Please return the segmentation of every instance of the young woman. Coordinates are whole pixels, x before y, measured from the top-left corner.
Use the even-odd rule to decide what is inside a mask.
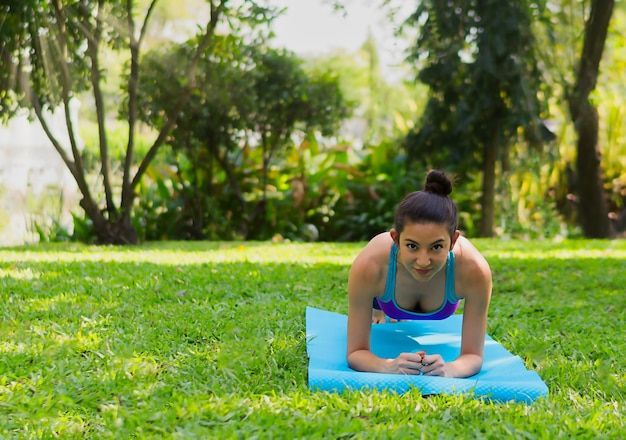
[[[348,283],[349,310],[348,317],[347,360],[350,367],[359,371],[453,377],[468,377],[480,372],[483,360],[487,315],[491,295],[492,281],[489,265],[477,249],[457,231],[458,218],[456,205],[448,196],[452,190],[452,183],[443,172],[433,170],[427,176],[424,189],[407,195],[401,202],[395,213],[395,227],[388,232],[377,235],[363,248],[351,267]],[[464,302],[461,349],[458,359],[446,363],[438,353],[401,353],[396,359],[383,359],[370,352],[371,324],[384,323],[387,315],[391,321],[402,320],[445,319],[454,313],[462,298]]]

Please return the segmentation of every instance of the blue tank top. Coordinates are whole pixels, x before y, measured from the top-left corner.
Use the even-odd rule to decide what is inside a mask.
[[[447,259],[446,270],[445,298],[441,307],[437,310],[433,312],[425,313],[414,312],[406,310],[398,306],[395,300],[397,258],[398,248],[393,242],[390,253],[388,271],[385,289],[383,296],[377,299],[381,309],[386,315],[392,318],[400,320],[442,320],[454,314],[458,307],[460,302],[455,293],[454,268],[455,257],[453,251],[449,251]]]

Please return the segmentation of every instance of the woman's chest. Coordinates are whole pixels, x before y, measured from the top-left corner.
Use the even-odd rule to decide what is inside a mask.
[[[430,280],[427,282],[418,282],[414,280],[405,280],[400,278],[396,279],[395,298],[396,304],[405,310],[420,313],[428,313],[436,311],[442,307],[445,301],[446,295],[446,284],[445,276],[441,276],[436,279]]]

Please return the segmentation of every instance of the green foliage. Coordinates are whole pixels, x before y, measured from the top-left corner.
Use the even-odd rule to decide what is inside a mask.
[[[97,236],[94,230],[92,221],[85,216],[80,216],[77,214],[72,214],[73,222],[73,232],[71,237],[72,241],[75,241],[86,244],[92,244],[97,242]]]
[[[600,137],[599,143],[604,182],[604,186],[609,204],[609,210],[617,215],[621,211],[625,209],[626,183],[626,115],[622,104],[623,98],[626,94],[626,88],[621,80],[626,64],[626,46],[620,35],[626,28],[623,20],[626,15],[624,8],[616,6],[615,18],[612,24],[613,35],[609,36],[606,43],[606,60],[603,65],[598,82],[594,99],[598,102]]]
[[[216,38],[216,49],[199,74],[198,92],[192,104],[186,107],[171,139],[175,155],[170,169],[151,174],[140,187],[141,195],[150,199],[135,212],[136,224],[149,228],[140,234],[147,238],[239,237],[258,238],[281,237],[293,240],[364,240],[391,225],[394,205],[405,192],[417,189],[416,179],[403,177],[402,143],[388,139],[398,136],[411,126],[419,93],[407,84],[392,86],[382,81],[363,95],[355,92],[372,82],[366,79],[375,73],[359,59],[350,60],[347,54],[326,59],[310,60],[305,64],[285,52],[270,51],[243,44],[237,38]],[[171,69],[182,68],[188,56],[184,45],[177,48],[163,48],[149,54],[145,61],[150,68],[144,78],[146,95],[141,105],[146,119],[159,123],[161,103],[173,99],[165,85]],[[375,111],[385,115],[385,126],[379,128],[374,137],[384,139],[378,144],[367,144],[361,149],[347,141],[330,137],[348,114],[348,107],[353,102],[360,104],[355,109],[355,118]],[[156,187],[173,189],[169,196]],[[373,92],[378,96],[384,103],[373,102]],[[264,216],[255,213],[264,209]]]
[[[347,184],[346,192],[338,201],[334,209],[335,215],[324,231],[326,236],[338,241],[361,241],[368,240],[378,233],[388,230],[394,225],[394,214],[398,202],[408,193],[422,188],[424,175],[416,172],[409,175],[405,173],[405,156],[397,153],[398,146],[392,142],[386,142],[359,152],[360,162],[355,166],[357,171],[351,174]]]
[[[417,129],[407,137],[410,163],[416,162],[431,167],[450,170],[462,175],[480,169],[487,146],[495,142],[506,155],[504,146],[517,140],[518,128],[523,128],[532,144],[542,143],[542,139],[537,133],[539,116],[544,116],[545,107],[538,98],[541,78],[534,52],[534,37],[532,33],[532,10],[538,6],[532,2],[503,3],[495,1],[471,2],[422,2],[408,22],[420,30],[419,37],[412,50],[411,59],[416,68],[418,79],[430,87],[430,98]]]
[[[232,36],[216,38],[211,54],[200,61],[194,97],[181,112],[180,118],[169,139],[174,152],[174,172],[160,178],[173,179],[169,185],[176,191],[171,196],[171,205],[163,211],[164,221],[171,226],[170,233],[161,233],[167,237],[194,238],[240,236],[252,239],[267,238],[274,234],[267,226],[276,219],[276,203],[281,194],[276,188],[284,188],[286,183],[275,164],[283,162],[293,144],[292,135],[304,136],[315,131],[327,136],[337,132],[340,123],[349,113],[349,105],[344,101],[335,76],[327,71],[305,72],[300,60],[292,54],[246,43],[243,39]],[[142,77],[141,116],[150,126],[159,127],[166,118],[166,109],[174,92],[166,78],[176,77],[176,69],[185,69],[192,41],[177,47],[151,52],[145,61],[148,68]],[[190,232],[183,231],[182,224],[187,224]]]
[[[28,0],[24,1],[5,1],[0,7],[2,22],[0,29],[0,38],[3,60],[0,75],[3,81],[0,89],[7,92],[6,96],[14,98],[12,106],[0,106],[0,114],[6,117],[5,111],[15,110],[17,106],[31,110],[48,107],[53,109],[67,104],[67,100],[91,89],[91,61],[88,52],[90,48],[87,42],[88,37],[105,36],[106,44],[118,50],[125,37],[120,30],[125,28],[126,5],[122,2],[110,1],[99,4],[94,1],[68,1],[55,3],[47,0]],[[96,32],[93,10],[98,10],[101,29]]]
[[[69,236],[62,224],[63,209],[65,204],[64,201],[64,192],[51,186],[42,189],[39,195],[35,196],[26,194],[24,198],[24,203],[26,207],[26,212],[34,213],[28,218],[27,227],[27,232],[33,242],[37,237],[41,241],[66,241]]]
[[[560,171],[554,160],[549,160],[548,154],[520,148],[516,151],[519,166],[504,175],[499,183],[496,198],[498,208],[496,212],[496,218],[498,222],[496,229],[497,236],[506,239],[513,237],[526,240],[559,239],[574,236],[578,234],[572,223],[568,224],[566,217],[568,210],[564,207],[563,212],[559,212],[557,200],[558,175]]]
[[[64,438],[68,439],[147,438],[431,438],[434,432],[438,438],[545,438],[619,439],[626,428],[626,369],[622,361],[626,355],[623,274],[626,269],[626,242],[590,241],[534,242],[479,240],[475,244],[485,253],[494,273],[494,290],[488,319],[488,333],[538,373],[549,387],[549,396],[531,405],[474,400],[469,396],[421,396],[417,388],[402,396],[384,391],[313,392],[308,389],[304,310],[306,306],[347,313],[346,286],[349,266],[363,244],[332,244],[188,242],[152,243],[130,248],[49,244],[0,250],[0,295],[2,315],[0,345],[0,433],[9,438]]]
[[[241,34],[256,44],[268,38],[267,25],[279,11],[266,1],[213,2],[203,10],[206,21],[196,29],[198,33],[186,54],[185,69],[176,71],[176,76],[167,80],[174,98],[161,107],[159,133],[146,151],[136,150],[138,75],[146,69],[142,64],[141,50],[155,2],[133,1],[66,1],[30,0],[26,2],[6,2],[0,6],[0,49],[2,60],[0,67],[0,118],[10,118],[19,105],[36,115],[53,145],[76,180],[82,196],[81,206],[91,221],[101,243],[137,243],[138,237],[131,224],[131,213],[136,195],[136,187],[175,123],[180,111],[192,97],[196,66],[201,56],[210,57],[216,30]],[[97,149],[87,150],[98,154],[104,207],[93,196],[86,176],[91,170],[85,168],[71,119],[67,121],[71,150],[62,145],[47,126],[42,109],[63,107],[68,114],[70,100],[88,90],[92,93],[98,128]],[[113,52],[125,52],[120,58],[127,61],[117,101],[124,108],[116,114],[128,123],[127,136],[122,156],[123,174],[120,185],[112,183],[111,157],[118,154],[108,145],[106,124],[111,120],[105,103],[107,71],[100,58]],[[121,188],[117,201],[114,194]]]
[[[142,241],[167,240],[196,240],[203,238],[218,240],[233,240],[238,238],[237,231],[233,228],[232,213],[233,202],[224,188],[217,184],[213,187],[224,196],[211,198],[198,196],[197,188],[191,185],[188,173],[192,168],[188,163],[184,163],[176,171],[170,166],[152,167],[146,171],[146,176],[138,188],[141,197],[134,211],[133,219],[135,228],[140,235]],[[179,160],[184,160],[184,156],[178,155]]]
[[[121,177],[128,144],[128,125],[120,122],[108,124],[106,131],[109,159],[111,163],[111,167],[114,171],[112,178],[115,179]],[[84,143],[84,147],[81,153],[87,175],[94,175],[98,173],[101,165],[98,134],[98,126],[85,120],[81,125],[81,137]],[[153,141],[154,133],[145,131],[136,132],[135,146],[134,165],[138,166],[142,158],[148,151]],[[96,193],[99,189],[95,187],[93,189]]]
[[[458,176],[453,195],[461,213],[461,228],[469,235],[477,235],[481,199],[480,147],[490,130],[500,129],[502,166],[496,170],[496,235],[505,238],[539,239],[576,234],[575,179],[571,178],[565,161],[575,161],[575,138],[563,107],[582,40],[585,7],[580,1],[543,6],[543,2],[523,2],[513,5],[490,2],[421,3],[413,19],[422,32],[412,59],[423,82],[432,88],[427,102],[423,84],[388,84],[378,65],[378,52],[370,37],[357,54],[337,53],[303,62],[288,52],[266,48],[267,25],[277,11],[261,2],[228,2],[224,11],[234,32],[216,36],[201,57],[197,88],[168,139],[174,151],[160,152],[132,193],[141,197],[133,206],[133,223],[143,240],[267,238],[280,236],[292,240],[364,240],[391,226],[395,205],[406,192],[421,188],[422,172],[435,166]],[[0,114],[9,117],[19,104],[25,105],[14,69],[28,44],[44,51],[33,53],[32,89],[44,104],[60,103],[63,78],[50,2],[30,0],[0,4],[0,50]],[[162,127],[172,115],[172,107],[189,81],[186,70],[199,40],[196,36],[181,45],[169,42],[161,31],[172,17],[185,19],[185,9],[160,2],[154,13],[143,46],[154,49],[141,58],[140,109],[152,127]],[[623,209],[626,183],[621,77],[624,65],[623,6],[617,5],[595,98],[598,103],[604,187],[614,218]],[[120,108],[119,117],[128,118],[128,77],[114,77],[130,70],[129,54],[120,50],[127,36],[124,4],[105,1],[101,53],[102,88],[108,108]],[[69,20],[68,39],[73,97],[89,86],[86,42],[80,45],[82,26],[94,26],[81,2],[62,2]],[[81,154],[89,187],[100,213],[113,212],[102,189],[100,146],[96,128],[82,131],[86,146]],[[119,190],[128,143],[128,124],[107,119],[107,144],[113,187]],[[556,141],[543,151],[525,148],[525,142],[537,146],[536,116],[550,113],[560,123]],[[358,140],[332,137],[353,104],[354,115],[364,122],[363,147]],[[42,241],[66,239],[67,234],[56,220],[37,218],[31,229]],[[156,133],[136,130],[131,168],[136,169],[147,155]],[[93,241],[94,221],[76,214],[73,237]],[[135,18],[147,10],[148,2],[132,2]],[[550,86],[535,87],[538,64]],[[193,4],[195,14],[207,13],[208,4]],[[52,29],[51,33],[33,31],[36,24]],[[486,117],[490,108],[498,108],[498,118]],[[410,132],[405,145],[394,140]],[[426,111],[416,124],[418,109]]]
[[[69,241],[71,237],[66,228],[61,225],[59,221],[55,219],[51,219],[50,225],[43,225],[34,220],[33,226],[41,243],[50,242],[58,242]]]
[[[350,154],[350,146],[345,144],[329,145],[319,142],[314,133],[309,133],[306,139],[298,145],[293,145],[287,152],[283,166],[274,170],[275,184],[278,194],[272,200],[275,222],[272,229],[272,235],[294,240],[309,239],[307,229],[312,225],[319,238],[326,240],[333,239],[324,234],[324,227],[334,219],[335,213],[334,208],[339,199],[345,194],[347,182],[353,168],[354,156]]]
[[[78,242],[86,244],[92,244],[96,242],[97,238],[91,220],[72,212],[72,230],[65,225],[61,223],[59,219],[51,217],[42,222],[33,219],[32,226],[33,231],[37,236],[40,243]]]
[[[348,102],[356,103],[351,122],[363,125],[362,133],[357,134],[356,144],[375,145],[404,136],[412,127],[427,99],[427,89],[424,85],[402,77],[391,79],[389,73],[381,68],[378,62],[378,49],[370,35],[358,53],[350,53],[344,50],[334,50],[327,54],[306,59],[308,70],[328,70],[337,74],[342,93]],[[408,68],[405,77],[410,76]]]

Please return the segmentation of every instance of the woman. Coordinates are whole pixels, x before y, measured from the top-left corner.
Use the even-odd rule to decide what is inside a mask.
[[[427,176],[424,189],[407,195],[396,210],[394,228],[373,238],[358,255],[350,270],[348,285],[349,309],[348,317],[347,360],[350,367],[359,371],[453,377],[469,377],[479,372],[483,361],[487,314],[491,295],[492,281],[489,265],[477,249],[457,231],[458,217],[456,205],[448,196],[452,190],[452,183],[443,172],[433,170]],[[438,353],[401,353],[396,359],[383,359],[370,352],[371,324],[385,323],[385,314],[392,320],[423,319],[444,319],[454,313],[461,299],[464,299],[461,351],[458,359],[446,363]]]

